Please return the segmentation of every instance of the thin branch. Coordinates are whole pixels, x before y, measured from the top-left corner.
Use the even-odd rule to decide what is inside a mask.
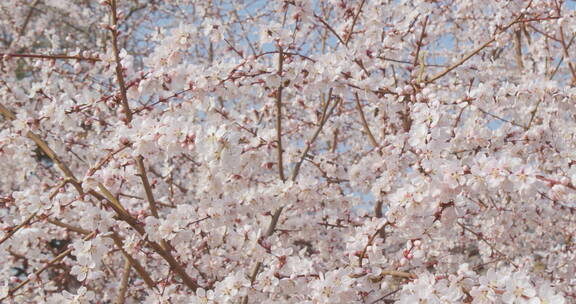
[[[154,288],[156,284],[154,282],[138,261],[133,258],[128,254],[123,247],[123,240],[116,232],[112,231],[112,234],[108,235],[108,237],[112,238],[115,244],[125,257],[137,271],[150,289]],[[92,233],[90,231],[65,223],[53,218],[49,218],[48,222],[57,226],[85,235]]]
[[[382,218],[383,216],[382,208],[383,206],[384,201],[382,200],[378,200],[375,204],[374,208],[375,216],[378,218]]]
[[[122,214],[127,217],[131,217],[127,210],[123,207],[116,197],[101,183],[100,184],[99,182],[98,187],[100,191],[112,204],[115,207],[114,210],[119,210],[121,214]]]
[[[499,116],[486,111],[481,108],[477,107],[475,108],[479,110],[479,111],[496,119],[500,120],[504,122],[509,123],[515,126],[520,127],[525,129],[526,127],[517,123],[513,121],[508,120]]]
[[[91,233],[91,232],[82,228],[78,227],[65,223],[53,218],[48,218],[47,221],[52,224],[69,230],[83,235],[87,235]]]
[[[116,198],[101,184],[99,184],[100,190],[105,194],[103,195],[93,190],[88,191],[90,194],[100,200],[106,199],[107,205],[115,211],[119,219],[127,223],[141,235],[144,236],[146,233],[142,225],[127,212]],[[184,267],[166,250],[159,244],[148,239],[147,242],[153,250],[159,254],[170,266],[170,267],[182,280],[185,285],[195,292],[199,286],[186,272]],[[61,169],[66,177],[66,181],[71,183],[76,187],[80,194],[83,194],[82,187],[70,170],[63,164],[55,153],[50,149],[48,145],[35,134],[29,131],[27,134]],[[13,120],[17,117],[12,112],[0,104],[0,112],[6,119]],[[11,295],[18,289],[26,284],[22,284],[8,294]],[[61,258],[70,253],[70,249]],[[93,233],[88,236],[93,236]]]
[[[529,130],[531,127],[536,114],[539,106],[543,100],[544,99],[540,99],[537,103],[535,107],[531,112],[530,115],[531,115],[530,118],[528,125],[526,126],[526,130]]]
[[[338,143],[338,138],[339,132],[338,128],[336,128],[333,133],[333,140],[331,148],[331,152],[334,153],[336,151]]]
[[[255,266],[252,271],[250,278],[250,281],[251,287],[255,281],[258,274],[262,265],[262,262],[257,262]],[[248,297],[246,294],[242,299],[242,304],[247,304],[248,302]]]
[[[278,50],[279,50],[278,71],[278,75],[280,78],[280,82],[279,86],[277,90],[276,99],[276,124],[277,146],[278,167],[280,179],[285,182],[285,178],[283,164],[283,158],[282,135],[282,96],[283,86],[282,75],[284,56],[282,48],[279,45]]]
[[[381,231],[385,229],[386,226],[390,224],[388,221],[385,223],[371,235],[367,243],[360,254],[359,259],[359,267],[362,267],[363,263],[363,260],[366,254],[368,247],[372,245],[376,237],[377,236],[382,234]]]
[[[66,178],[67,182],[72,183],[77,190],[82,196],[83,193],[82,187],[81,185],[73,174],[71,170],[63,163],[53,150],[49,147],[47,143],[34,133],[30,131],[26,132],[26,136],[36,143],[37,146],[54,162],[63,173]],[[14,114],[8,109],[1,104],[0,105],[0,113],[4,118],[12,121],[16,119],[16,115]]]
[[[0,244],[4,243],[4,242],[10,238],[18,231],[25,226],[29,224],[32,219],[37,215],[37,212],[35,212],[30,215],[22,222],[18,225],[12,229],[0,240]]]
[[[321,118],[320,123],[316,131],[308,142],[306,148],[302,153],[300,157],[299,162],[295,165],[291,179],[293,181],[295,181],[300,172],[300,168],[310,149],[318,136],[321,132],[326,122],[332,113],[335,108],[339,103],[341,99],[337,99],[333,106],[329,109],[330,102],[332,99],[332,93],[333,89],[331,88],[328,94],[328,99],[325,103],[323,108],[323,112]]]
[[[31,282],[31,278],[39,278],[41,274],[47,269],[59,262],[67,256],[72,252],[73,248],[69,248],[44,265],[31,276],[30,276],[15,287],[9,290],[8,293],[4,298],[0,298],[0,302],[1,301],[14,295],[14,293],[26,285]],[[93,232],[83,238],[84,241],[89,240],[97,234]]]
[[[119,34],[118,29],[118,22],[116,8],[116,0],[110,0],[111,14],[111,28],[110,28],[112,35],[112,46],[115,59],[116,63],[116,74],[120,89],[121,96],[121,100],[123,111],[126,116],[126,122],[130,123],[132,119],[132,113],[130,109],[127,96],[127,92],[124,78],[123,73],[123,68],[121,63],[121,59],[119,54],[118,43],[118,38]]]
[[[63,54],[48,55],[38,54],[27,54],[5,53],[0,53],[1,58],[2,57],[28,58],[38,59],[51,60],[68,60],[89,61],[96,62],[101,61],[101,59],[92,57],[86,57],[78,55],[75,56]]]
[[[447,74],[461,65],[477,54],[496,40],[498,36],[506,31],[515,24],[520,22],[522,17],[525,15],[522,12],[517,18],[504,27],[495,35],[489,40],[484,43],[457,62],[453,64],[449,67],[443,71],[434,76],[430,79],[425,82],[431,83],[443,77]],[[530,1],[526,8],[530,7],[533,1]]]
[[[172,270],[181,278],[184,284],[194,292],[199,288],[199,284],[187,274],[184,266],[173,257],[170,252],[162,247],[162,245],[150,240],[146,238],[147,244],[167,262]],[[119,219],[127,223],[142,236],[147,235],[141,224],[127,212],[123,208],[115,197],[101,184],[98,184],[103,191],[108,203],[107,205],[115,211]]]
[[[144,186],[146,196],[149,203],[149,207],[153,216],[158,219],[159,217],[156,201],[153,194],[147,175],[143,160],[143,158],[140,154],[136,159],[137,166],[139,171],[139,175],[141,179]],[[167,250],[170,248],[168,242],[165,240],[161,240],[160,243],[163,249]]]
[[[491,243],[483,237],[482,233],[478,233],[472,230],[463,224],[459,222],[456,222],[460,227],[474,235],[476,238],[482,241],[488,245],[492,250],[493,251],[497,253],[503,257],[512,265],[516,268],[520,267],[514,263],[507,255],[503,253],[499,250]]]
[[[125,302],[126,294],[128,286],[131,268],[131,264],[129,260],[125,258],[124,268],[124,272],[122,278],[120,287],[118,295],[115,302],[117,304],[124,304]]]
[[[23,24],[18,33],[18,36],[16,40],[17,41],[23,36],[30,21],[36,6],[40,3],[40,0],[35,0],[33,4],[32,4],[30,8]]]
[[[147,177],[146,170],[143,161],[143,157],[140,155],[136,157],[136,161],[139,172],[139,174],[138,174],[141,179],[144,186],[146,196],[149,203],[149,207],[153,216],[157,218],[158,218],[158,212],[155,200],[149,181]]]
[[[379,145],[372,133],[366,120],[358,94],[359,93],[355,92],[356,107],[360,115],[363,127],[369,138],[371,142],[374,147],[378,147]]]
[[[269,237],[274,234],[278,221],[283,210],[283,207],[279,207],[275,212],[272,217],[271,221],[267,229],[266,235],[264,236]],[[260,269],[262,265],[261,261],[257,262],[253,269],[251,273],[250,281],[251,285],[253,284]],[[247,304],[248,300],[248,295],[244,296],[242,300],[242,304]]]
[[[324,19],[317,15],[313,15],[334,35],[340,42],[341,43],[346,46],[346,44],[344,41],[336,31],[327,23]]]
[[[355,15],[351,26],[350,31],[346,37],[344,45],[347,46],[353,34],[354,28],[356,24],[366,0],[362,0],[362,1],[359,6],[357,13]]]
[[[116,246],[122,253],[126,260],[137,272],[140,276],[145,282],[148,287],[153,290],[155,288],[156,284],[149,275],[144,268],[139,262],[139,261],[135,259],[124,249],[123,245],[123,241],[121,237],[114,231],[110,236],[114,242]]]
[[[419,64],[420,56],[420,52],[422,47],[426,29],[429,18],[429,16],[426,16],[424,21],[423,24],[419,39],[417,43],[417,47],[414,59],[413,64],[414,67],[418,65]]]
[[[12,229],[0,240],[0,244],[4,243],[4,242],[10,238],[18,231],[22,228],[28,225],[31,221],[38,213],[39,212],[35,212],[30,215],[21,223],[17,226]],[[59,184],[54,191],[53,190],[48,199],[52,200],[62,187],[71,182],[71,179],[67,178]],[[0,105],[0,110],[2,109],[2,105]]]
[[[370,278],[370,280],[374,282],[378,282],[382,280],[385,276],[391,276],[403,278],[407,279],[411,279],[413,280],[417,278],[417,275],[411,273],[394,270],[382,270],[380,274],[376,277]],[[349,276],[352,278],[357,278],[362,277],[366,275],[366,273],[361,273],[359,274],[355,274]]]
[[[388,276],[386,275],[392,276],[404,278],[409,279],[416,279],[417,277],[415,274],[404,272],[392,270],[383,270],[381,274],[381,276]]]
[[[568,50],[569,46],[566,43],[562,25],[561,27],[560,25],[560,40],[562,47],[563,52],[564,54],[564,58],[570,58],[570,56]],[[576,69],[570,60],[568,60],[568,66],[572,76],[572,82],[576,84]]]
[[[280,216],[282,211],[283,211],[283,207],[279,207],[274,213],[272,216],[272,218],[267,230],[266,235],[266,237],[272,236],[275,230]]]
[[[88,169],[87,176],[91,176],[100,169],[111,160],[113,156],[119,153],[128,147],[130,145],[122,145],[122,146],[115,150],[110,152],[109,154],[97,163],[97,165],[92,168]]]
[[[521,43],[522,32],[519,28],[515,33],[514,37],[515,45],[515,56],[517,64],[520,70],[524,70],[524,66],[522,56],[522,41]]]
[[[398,289],[392,291],[386,294],[380,298],[370,303],[370,304],[374,304],[384,300],[388,297],[392,295],[393,295],[401,290],[402,290],[402,288],[398,288]]]
[[[0,105],[0,114],[6,119],[10,121],[15,120],[16,118],[15,114],[11,112],[11,111],[1,104]]]

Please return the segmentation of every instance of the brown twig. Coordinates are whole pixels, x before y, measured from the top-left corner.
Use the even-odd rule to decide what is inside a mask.
[[[384,300],[388,297],[392,295],[393,295],[401,290],[402,290],[402,288],[398,288],[386,294],[380,298],[370,303],[370,304],[374,304]]]
[[[356,107],[360,115],[362,124],[365,132],[366,132],[371,142],[374,147],[378,147],[379,145],[372,133],[369,127],[365,117],[359,97],[358,93],[356,91],[355,93]]]
[[[156,285],[144,268],[139,262],[139,261],[135,259],[124,249],[123,245],[123,241],[121,237],[114,231],[110,236],[114,242],[116,246],[122,253],[128,263],[137,271],[140,276],[145,282],[149,289],[154,289]]]
[[[259,272],[262,265],[262,262],[257,262],[252,271],[250,278],[250,284],[253,285]],[[242,304],[247,304],[248,302],[248,297],[246,294],[242,299]]]
[[[122,146],[115,150],[110,152],[109,154],[97,163],[97,165],[92,168],[88,169],[87,176],[91,176],[100,169],[111,160],[113,156],[119,153],[128,147],[130,145],[122,145]]]
[[[517,29],[514,34],[515,46],[515,56],[517,64],[520,70],[524,69],[524,66],[522,56],[522,43],[521,41],[522,33],[521,29]]]
[[[279,45],[278,50],[279,50],[278,71],[278,75],[280,78],[280,82],[279,86],[277,90],[276,99],[276,124],[277,146],[278,167],[280,179],[285,182],[285,180],[283,165],[282,128],[282,96],[283,86],[282,75],[284,56],[282,48]]]
[[[121,97],[121,102],[126,119],[127,123],[130,123],[132,119],[132,113],[129,106],[125,82],[123,74],[123,68],[121,63],[121,59],[119,54],[118,43],[118,38],[119,34],[118,29],[118,22],[116,8],[116,0],[110,0],[111,16],[111,25],[110,29],[112,34],[112,46],[115,59],[116,63],[116,74],[120,89]]]
[[[68,182],[72,183],[79,193],[82,195],[83,193],[82,187],[72,172],[60,159],[53,150],[49,147],[47,143],[43,140],[36,134],[31,131],[26,132],[26,136],[36,143],[37,146],[54,162],[63,173],[66,178],[67,178]],[[16,115],[14,114],[8,109],[1,104],[0,105],[0,113],[5,119],[12,120],[16,120]]]
[[[10,238],[18,231],[22,228],[29,224],[32,219],[39,213],[35,212],[30,215],[21,223],[17,226],[12,229],[0,240],[0,244],[4,243],[4,242]],[[54,191],[53,190],[48,199],[52,200],[62,187],[63,187],[71,181],[67,178],[58,185]]]
[[[125,303],[126,293],[127,291],[130,274],[131,268],[131,264],[129,260],[130,259],[125,259],[124,267],[124,271],[121,282],[119,290],[118,295],[115,302],[117,304],[123,304]]]
[[[384,224],[371,235],[367,243],[360,254],[359,259],[359,267],[362,267],[363,263],[363,258],[365,257],[368,247],[372,245],[374,240],[375,240],[376,236],[380,235],[382,230],[385,229],[386,226],[390,224],[391,223],[387,222]]]
[[[505,26],[495,35],[491,39],[487,41],[455,63],[443,71],[434,76],[430,79],[425,82],[431,83],[443,77],[464,63],[477,54],[496,40],[498,36],[506,31],[515,24],[520,22],[525,13],[521,13],[517,18]],[[530,7],[533,1],[530,1],[526,8]]]
[[[478,239],[482,241],[488,245],[492,250],[493,251],[497,253],[503,257],[512,265],[516,268],[520,267],[514,263],[507,255],[503,253],[499,250],[491,243],[483,237],[482,233],[475,232],[466,226],[458,222],[457,223],[458,225],[475,236]]]
[[[560,40],[562,47],[563,52],[564,54],[564,58],[570,58],[570,56],[568,50],[568,46],[566,43],[563,28],[564,27],[560,26]],[[572,76],[572,82],[576,84],[576,69],[570,60],[569,62],[568,60],[568,66]]]
[[[426,16],[422,26],[422,31],[421,29],[420,37],[417,43],[417,47],[413,63],[413,66],[417,66],[419,64],[420,58],[420,52],[423,45],[423,41],[425,36],[427,24],[429,19],[429,16]]]
[[[408,279],[416,279],[418,275],[411,273],[393,270],[382,270],[380,274],[376,277],[370,278],[370,280],[374,282],[378,282],[382,280],[385,276],[391,276],[403,278]],[[349,276],[352,278],[357,278],[362,277],[366,275],[365,273],[361,273],[359,274],[355,274]]]
[[[53,218],[48,218],[47,221],[52,224],[69,230],[83,235],[87,235],[91,233],[91,232],[82,228],[78,227],[68,224],[65,223]]]
[[[111,232],[113,233],[107,236],[112,238],[115,244],[125,257],[131,264],[136,270],[145,282],[150,289],[154,288],[156,284],[154,282],[138,261],[133,258],[128,254],[123,247],[123,241],[121,237],[114,231]],[[78,227],[65,223],[53,218],[49,218],[47,221],[52,224],[69,230],[80,234],[87,235],[91,233],[91,232],[82,228]]]
[[[167,262],[172,270],[181,278],[184,284],[194,292],[199,288],[199,284],[187,274],[184,266],[173,257],[169,251],[162,247],[162,245],[147,239],[147,244]],[[114,196],[101,184],[99,185],[104,194],[108,206],[112,208],[117,215],[119,219],[127,223],[143,237],[146,233],[142,225],[125,210]]]
[[[20,58],[28,58],[48,60],[69,60],[88,61],[97,62],[102,60],[98,58],[80,56],[78,55],[74,56],[62,54],[51,55],[35,54],[26,54],[6,53],[0,53],[0,57],[6,57],[11,58],[9,57]]]
[[[63,259],[71,253],[73,249],[69,248],[61,253],[53,259],[47,263],[34,273],[32,276],[37,278],[47,269],[57,263]],[[31,281],[30,277],[23,281],[18,285],[12,289],[9,290],[7,295],[3,298],[0,298],[0,302],[5,299],[14,295],[14,293],[26,285]],[[93,232],[83,238],[84,242],[85,241],[90,239],[97,234]]]
[[[476,108],[476,109],[483,113],[496,119],[500,120],[504,122],[509,123],[515,126],[520,127],[525,129],[527,127],[512,121],[508,120],[497,115],[489,112],[481,108],[477,107]]]
[[[136,159],[137,166],[139,171],[139,175],[142,181],[145,191],[146,196],[149,203],[149,207],[153,216],[159,218],[158,210],[156,201],[153,194],[151,186],[149,182],[143,160],[143,158],[140,154]],[[164,250],[169,250],[169,244],[165,240],[161,240],[160,244]]]
[[[137,166],[139,171],[139,174],[138,174],[141,179],[144,186],[146,196],[149,203],[149,207],[153,216],[157,218],[158,218],[158,212],[155,199],[152,191],[151,186],[147,177],[146,170],[143,162],[143,158],[140,154],[136,159]]]
[[[340,42],[341,43],[346,46],[346,44],[345,42],[335,30],[321,17],[317,15],[313,15],[332,33]]]
[[[278,223],[278,221],[283,210],[283,207],[279,207],[274,213],[272,217],[271,221],[267,229],[267,231],[265,237],[270,237],[274,232]],[[255,281],[257,275],[262,265],[262,262],[258,261],[254,267],[251,273],[250,279],[250,283],[252,286]],[[244,296],[242,300],[242,304],[247,304],[248,302],[248,295]]]
[[[294,167],[291,179],[293,181],[295,181],[300,172],[300,168],[310,149],[318,136],[321,132],[326,122],[331,115],[333,111],[340,101],[340,99],[337,99],[331,108],[329,106],[332,99],[332,93],[333,89],[331,87],[328,94],[328,100],[324,104],[323,108],[323,112],[317,129],[308,143],[301,155],[298,163]]]
[[[366,0],[362,0],[360,4],[357,12],[354,17],[350,30],[350,31],[346,37],[344,44],[347,46],[353,34],[354,28],[356,24]]]
[[[107,205],[115,211],[119,219],[127,223],[141,235],[145,235],[145,231],[141,224],[135,219],[125,210],[117,199],[101,184],[99,184],[100,190],[103,191],[103,195],[91,189],[88,193],[100,200],[106,199]],[[185,285],[195,292],[199,286],[186,272],[184,267],[166,250],[158,243],[148,240],[147,242],[152,249],[156,252],[168,263],[171,268],[182,280]],[[57,155],[50,149],[48,145],[35,134],[30,131],[27,134],[59,167],[67,178],[66,180],[74,185],[78,190],[80,194],[84,194],[82,188],[68,167],[62,163]],[[0,112],[6,119],[13,120],[17,117],[0,103]],[[25,285],[20,284],[14,291],[9,292],[10,296],[15,291]],[[71,252],[68,252],[60,258],[62,258]],[[89,236],[93,236],[92,232]]]
[[[31,6],[23,24],[18,34],[18,38],[20,38],[22,36],[23,36],[30,21],[35,8],[40,2],[40,0],[35,0],[33,4]]]
[[[35,212],[30,215],[21,223],[12,229],[0,240],[0,244],[4,243],[4,242],[10,238],[18,231],[25,226],[29,224],[32,219],[37,215],[37,212]]]

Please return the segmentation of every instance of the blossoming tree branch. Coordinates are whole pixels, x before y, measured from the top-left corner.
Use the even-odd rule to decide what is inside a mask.
[[[512,303],[551,304],[576,303],[576,42],[575,4],[562,0],[500,1],[436,0],[306,0],[134,1],[4,0],[0,4],[0,303]]]

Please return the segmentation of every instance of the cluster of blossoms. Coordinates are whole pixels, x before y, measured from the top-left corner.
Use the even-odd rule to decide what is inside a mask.
[[[0,303],[510,303],[551,304],[576,303],[576,82],[575,49],[576,16],[573,3],[560,0],[503,1],[423,0],[116,1],[29,1],[5,0],[0,2],[0,256]]]

